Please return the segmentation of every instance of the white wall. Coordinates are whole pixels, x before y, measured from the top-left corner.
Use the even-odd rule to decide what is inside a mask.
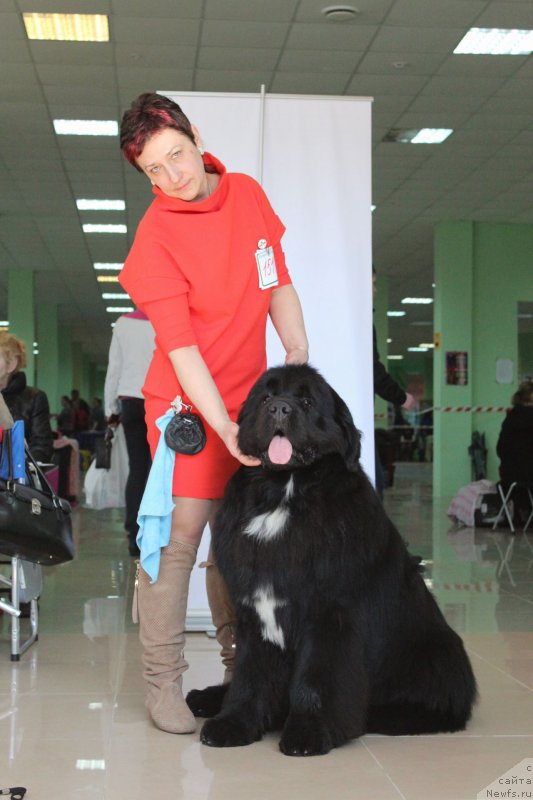
[[[301,299],[310,343],[310,360],[346,401],[363,436],[363,466],[373,480],[374,473],[371,264],[371,100],[366,98],[260,95],[161,92],[178,102],[189,119],[199,128],[205,147],[222,161],[230,172],[244,172],[258,179],[263,175],[263,185],[272,205],[288,229],[283,240],[288,267]],[[191,580],[188,627],[204,629],[209,616],[204,584],[204,572],[195,568]],[[284,353],[271,327],[268,334],[268,357],[270,365],[282,363]],[[208,531],[204,535],[198,561],[205,560],[208,544]]]

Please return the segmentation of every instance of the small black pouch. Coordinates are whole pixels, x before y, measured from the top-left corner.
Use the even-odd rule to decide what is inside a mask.
[[[204,426],[199,416],[192,412],[192,407],[183,403],[179,395],[171,404],[174,411],[174,416],[168,424],[165,430],[165,442],[169,448],[178,453],[188,455],[194,455],[200,452],[205,447],[206,441],[206,435]]]

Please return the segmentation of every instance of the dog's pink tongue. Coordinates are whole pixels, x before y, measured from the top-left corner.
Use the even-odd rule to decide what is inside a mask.
[[[268,454],[269,458],[272,463],[281,465],[286,464],[290,461],[293,449],[289,440],[283,436],[277,435],[273,437],[268,449]]]

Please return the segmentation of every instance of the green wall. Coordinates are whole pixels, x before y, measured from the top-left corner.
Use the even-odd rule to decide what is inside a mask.
[[[435,233],[435,333],[440,334],[441,344],[434,354],[434,400],[436,406],[507,406],[518,382],[518,349],[517,302],[533,300],[533,226],[468,222],[447,222],[436,225]],[[467,450],[474,430],[485,433],[488,450],[488,478],[498,480],[498,461],[495,449],[503,418],[500,413],[443,413],[435,412],[434,495],[444,497],[454,495],[458,489],[472,480],[470,461]],[[447,385],[445,375],[446,351],[466,351],[468,355],[468,382],[466,386]],[[513,383],[501,384],[496,381],[496,363],[498,359],[510,359],[513,364]]]

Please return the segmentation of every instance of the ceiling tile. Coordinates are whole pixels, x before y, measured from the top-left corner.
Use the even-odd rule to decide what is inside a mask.
[[[477,23],[476,19],[486,6],[486,0],[445,0],[445,2],[428,2],[428,0],[396,0],[390,12],[387,16],[387,25],[409,26],[414,29],[421,28],[447,28],[470,27]]]
[[[357,52],[337,50],[333,51],[308,49],[298,50],[286,48],[278,65],[279,72],[326,72],[349,73],[353,70],[362,54]]]
[[[260,47],[265,48],[280,47],[284,41],[289,29],[288,23],[278,22],[274,23],[242,21],[237,25],[232,21],[205,20],[202,28],[201,41],[202,46],[240,47],[244,44],[248,47]]]
[[[131,17],[115,18],[114,27],[114,40],[118,43],[136,43],[140,41],[147,45],[177,46],[182,45],[189,46],[196,43],[200,29],[200,22],[195,19],[187,19],[139,17]]]
[[[199,53],[197,68],[211,70],[219,69],[226,70],[256,70],[259,63],[262,69],[271,70],[275,67],[279,57],[279,50],[272,48],[257,48],[202,47]]]
[[[298,4],[298,0],[268,0],[268,3],[251,3],[247,0],[206,0],[205,11],[205,19],[244,21],[263,21],[267,22],[290,21]]]
[[[397,27],[386,25],[380,29],[372,43],[369,51],[393,51],[404,50],[408,52],[437,53],[449,54],[454,49],[461,39],[464,33],[463,29],[451,28],[430,27],[418,29],[414,29],[406,27]]]
[[[296,23],[291,26],[286,46],[295,49],[353,50],[364,50],[371,41],[377,29],[375,26],[364,26],[358,27],[353,25],[345,26],[341,24],[318,24]]]

